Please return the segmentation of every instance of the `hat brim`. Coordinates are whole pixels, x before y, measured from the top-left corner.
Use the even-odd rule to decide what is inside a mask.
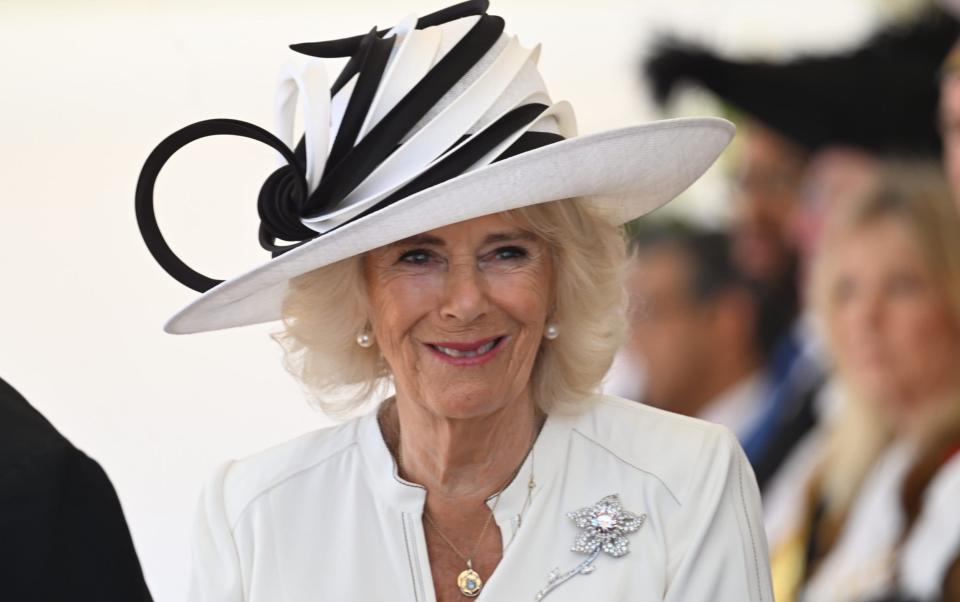
[[[281,307],[290,279],[321,267],[430,230],[474,218],[550,201],[577,197],[613,223],[622,224],[657,209],[687,188],[713,163],[732,138],[735,130],[731,122],[716,118],[688,118],[654,122],[561,141],[485,166],[417,193],[308,242],[240,276],[224,281],[183,308],[166,323],[164,331],[176,334],[194,333],[274,321],[281,318]]]

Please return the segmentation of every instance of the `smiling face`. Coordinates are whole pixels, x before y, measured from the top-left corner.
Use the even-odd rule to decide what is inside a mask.
[[[851,382],[861,393],[881,402],[888,416],[895,423],[916,413],[927,402],[956,385],[960,344],[960,325],[950,308],[941,283],[936,281],[912,232],[896,218],[886,217],[861,226],[838,243],[834,257],[834,275],[829,291],[830,302],[833,308],[827,326],[833,337],[838,360]]]
[[[398,400],[416,403],[441,418],[470,418],[488,415],[508,405],[529,401],[531,372],[540,347],[551,304],[553,284],[553,261],[548,243],[520,228],[498,213],[444,227],[370,251],[364,258],[364,274],[371,307],[370,324],[380,349],[394,376]]]

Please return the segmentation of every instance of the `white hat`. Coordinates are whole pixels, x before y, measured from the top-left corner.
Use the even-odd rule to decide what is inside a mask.
[[[487,2],[474,0],[419,18],[409,16],[393,28],[344,39],[291,46],[307,60],[286,67],[279,87],[274,134],[241,120],[214,119],[187,126],[165,139],[148,157],[137,185],[136,208],[141,232],[154,258],[176,279],[203,294],[167,321],[166,332],[191,333],[271,321],[281,318],[281,307],[290,279],[326,265],[423,232],[465,220],[538,203],[576,197],[616,224],[624,223],[663,205],[693,183],[714,161],[733,136],[733,125],[719,118],[665,120],[576,138],[575,118],[568,102],[552,103],[536,67],[540,48],[526,49],[503,30],[503,19],[486,14]],[[175,256],[160,234],[153,208],[153,185],[164,163],[181,147],[202,137],[224,134],[253,138],[272,146],[282,157],[282,166],[265,180],[258,202],[261,246],[273,253],[273,260],[222,283],[195,272]],[[326,80],[322,58],[351,57],[332,87]],[[301,141],[294,147],[293,124],[298,98],[305,128]],[[283,248],[275,240],[300,241]]]

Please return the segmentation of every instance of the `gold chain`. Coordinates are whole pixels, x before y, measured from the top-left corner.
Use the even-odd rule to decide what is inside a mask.
[[[449,547],[467,564],[468,568],[472,569],[472,560],[481,545],[484,536],[493,518],[503,493],[507,486],[516,476],[516,471],[501,489],[496,494],[497,498],[491,511],[485,522],[477,541],[469,557],[464,555],[441,530],[437,524],[424,508],[423,515],[438,534]],[[528,453],[531,457],[531,472],[527,488],[527,495],[521,511],[521,516],[525,512],[530,501],[535,484],[533,469],[534,457],[534,447],[537,437],[533,437]],[[402,456],[401,447],[398,441],[397,448],[397,460],[398,468],[402,468]],[[522,467],[522,464],[517,471]]]
[[[481,544],[486,531],[492,521],[493,517],[502,495],[502,490],[498,495],[490,514],[485,522],[477,541],[469,557],[464,556],[454,544],[444,534],[430,515],[424,510],[423,515],[440,536],[461,559],[466,563],[468,567],[472,569],[472,560],[479,548]]]

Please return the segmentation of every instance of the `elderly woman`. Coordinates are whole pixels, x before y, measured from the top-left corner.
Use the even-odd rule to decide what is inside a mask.
[[[793,540],[774,551],[778,600],[804,599],[818,602],[884,599],[926,600],[960,600],[960,518],[956,501],[960,494],[960,388],[960,223],[942,176],[936,168],[919,166],[887,166],[873,190],[836,208],[827,226],[812,272],[814,302],[829,343],[845,401],[833,427],[822,463],[809,486],[809,500]]]
[[[178,279],[206,293],[167,324],[170,332],[195,332],[282,318],[289,366],[325,400],[325,409],[343,414],[391,384],[396,391],[371,412],[222,467],[206,489],[199,517],[192,599],[210,601],[389,600],[585,600],[772,600],[755,481],[733,436],[721,428],[595,393],[621,339],[625,251],[620,225],[668,201],[698,177],[731,138],[730,125],[714,118],[658,123],[576,138],[570,106],[550,101],[536,68],[537,50],[523,49],[481,2],[470,2],[362,36],[292,47],[314,57],[351,56],[335,83],[328,85],[316,58],[288,70],[278,100],[278,137],[243,121],[215,120],[188,126],[161,143],[145,164],[136,198],[141,229],[157,260]],[[289,163],[269,177],[260,194],[261,242],[276,258],[249,273],[220,284],[183,265],[161,238],[152,210],[152,185],[166,159],[190,140],[213,134],[237,134],[270,143]],[[291,130],[298,91],[306,130],[295,150]],[[283,248],[275,240],[302,241]]]

